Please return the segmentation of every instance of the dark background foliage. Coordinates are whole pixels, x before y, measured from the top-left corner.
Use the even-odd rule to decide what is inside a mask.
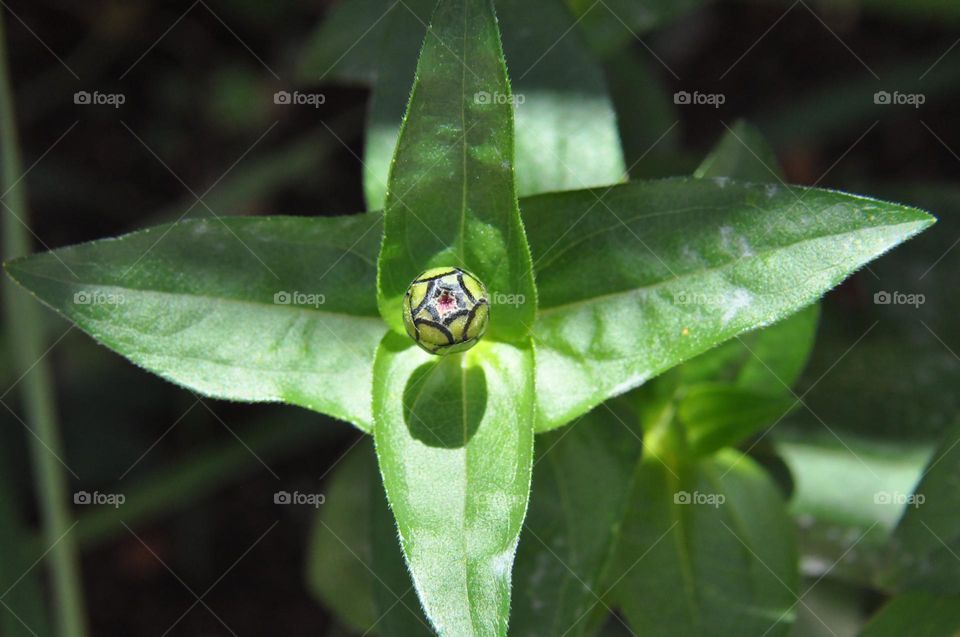
[[[774,146],[790,182],[862,192],[927,207],[943,219],[932,234],[860,274],[828,297],[817,348],[802,387],[816,386],[807,400],[841,437],[870,434],[897,447],[905,438],[929,445],[955,419],[960,337],[953,321],[957,302],[942,290],[960,265],[957,222],[960,88],[959,11],[948,4],[773,1],[708,3],[630,41],[666,96],[682,90],[724,94],[721,108],[670,105],[664,124],[680,124],[630,171],[637,176],[687,173],[739,117],[756,122]],[[332,2],[199,0],[195,2],[7,0],[9,51],[37,251],[113,235],[183,216],[263,214],[339,214],[363,210],[360,161],[367,89],[321,82],[313,88],[327,97],[322,107],[276,105],[273,92],[299,87],[294,69]],[[360,435],[349,426],[292,407],[243,405],[204,401],[130,365],[48,312],[44,313],[66,451],[76,490],[129,493],[149,488],[158,511],[124,527],[83,519],[77,531],[84,538],[83,577],[94,635],[148,635],[177,622],[170,635],[228,634],[211,611],[246,634],[341,634],[305,585],[305,554],[313,510],[269,505],[278,485],[322,492],[325,476]],[[17,392],[4,392],[0,419],[0,478],[11,486],[16,508],[36,528],[32,482]],[[926,292],[927,304],[921,309],[876,307],[871,295],[883,289]],[[877,90],[925,94],[922,107],[874,105]],[[75,104],[76,91],[123,94],[120,108]],[[627,164],[633,164],[655,139],[625,137]],[[800,414],[788,423],[789,430],[826,436],[815,421]],[[646,93],[641,79],[610,76],[614,91]],[[838,358],[876,320],[872,346]],[[0,374],[4,391],[21,373],[3,357]],[[630,118],[645,110],[619,112],[626,134]],[[853,605],[867,609],[877,601],[859,595]]]

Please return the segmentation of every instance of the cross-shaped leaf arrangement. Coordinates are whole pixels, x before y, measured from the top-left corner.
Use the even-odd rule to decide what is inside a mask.
[[[535,436],[569,424],[602,403],[740,334],[772,324],[803,309],[864,264],[932,224],[933,218],[919,210],[832,191],[704,177],[631,182],[517,199],[514,175],[514,104],[491,0],[442,0],[434,13],[420,56],[412,92],[392,161],[384,211],[330,218],[268,217],[189,220],[16,260],[5,266],[15,280],[99,341],[144,368],[207,396],[240,401],[282,401],[346,420],[373,437],[385,490],[417,594],[435,631],[453,637],[506,635],[511,604],[511,574],[531,491]],[[457,268],[475,275],[489,291],[489,329],[477,345],[464,352],[435,357],[416,345],[404,329],[402,308],[409,283],[430,268]],[[709,453],[731,442],[708,435],[695,440],[691,452]]]

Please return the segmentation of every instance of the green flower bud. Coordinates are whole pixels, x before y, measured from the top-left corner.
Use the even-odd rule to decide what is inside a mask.
[[[459,268],[443,267],[425,270],[413,280],[407,290],[403,304],[403,321],[408,335],[422,348],[432,354],[443,355],[464,351],[474,346],[484,335],[489,319],[490,305],[487,291],[482,283],[472,274]]]

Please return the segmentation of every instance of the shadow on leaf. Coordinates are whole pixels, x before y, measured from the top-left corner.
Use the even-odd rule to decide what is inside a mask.
[[[487,397],[487,389],[484,371],[481,367],[464,366],[463,355],[450,355],[421,365],[411,375],[404,390],[404,418],[412,436],[428,446],[448,448],[465,447],[477,430],[485,412]]]

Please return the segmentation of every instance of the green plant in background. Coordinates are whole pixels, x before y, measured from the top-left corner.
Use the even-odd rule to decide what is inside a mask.
[[[410,69],[432,1],[394,7],[384,17],[384,43],[371,63],[363,47],[327,70],[377,68],[364,173],[369,213],[335,218],[263,217],[191,220],[11,261],[5,268],[16,281],[104,344],[145,368],[205,395],[233,400],[286,402],[340,418],[372,435],[382,483],[375,476],[371,445],[359,445],[337,470],[313,544],[310,581],[346,624],[385,635],[506,635],[547,635],[586,635],[599,628],[615,607],[637,634],[787,634],[798,607],[797,547],[780,487],[783,466],[734,449],[802,401],[791,392],[812,348],[820,296],[860,267],[933,223],[920,210],[851,195],[781,184],[772,154],[752,127],[737,124],[691,177],[620,183],[625,168],[611,105],[592,54],[576,39],[563,40],[543,64],[528,51],[544,51],[573,21],[559,2],[536,3],[539,29],[522,29],[535,3],[503,2],[504,49],[514,75],[512,92],[490,0],[442,0],[433,15],[415,68]],[[403,303],[409,285],[422,271],[440,267],[467,269],[486,285],[491,303],[488,333],[470,350],[436,358],[417,346],[405,331]],[[587,32],[593,45],[610,45],[601,19]],[[370,11],[382,2],[345,2],[342,13]],[[905,520],[900,536],[907,543],[919,523]],[[900,601],[915,613],[937,601]],[[344,550],[370,564],[371,573],[344,557]],[[415,83],[400,124],[411,75]],[[885,635],[879,616],[870,629]]]

